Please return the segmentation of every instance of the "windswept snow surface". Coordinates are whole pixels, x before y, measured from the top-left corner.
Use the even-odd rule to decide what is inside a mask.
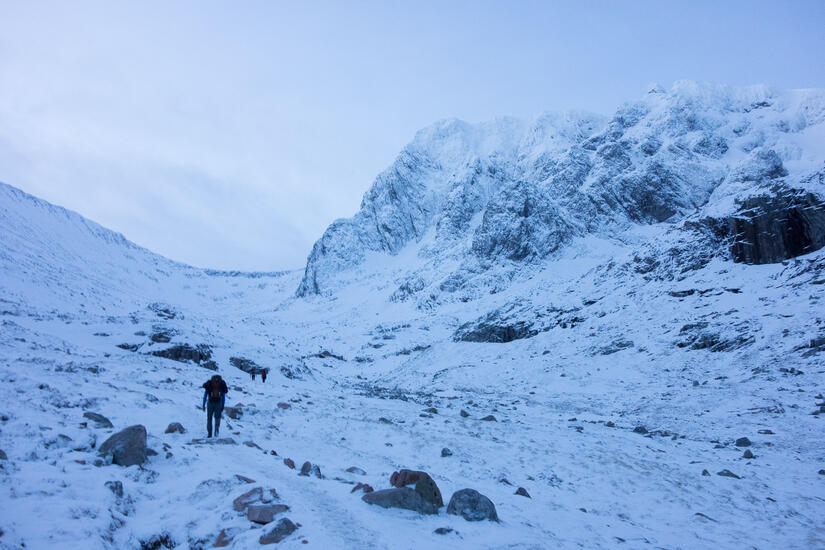
[[[232,537],[229,548],[254,548],[265,530],[233,510],[232,500],[255,486],[275,490],[298,529],[278,545],[285,548],[825,548],[825,438],[820,411],[825,385],[824,249],[779,264],[744,265],[708,251],[672,223],[626,224],[614,232],[574,232],[552,257],[517,267],[493,262],[456,293],[446,284],[462,267],[473,234],[456,232],[455,256],[444,252],[435,226],[389,250],[368,249],[329,280],[333,291],[296,299],[303,272],[246,274],[202,271],[160,257],[87,220],[7,186],[0,186],[0,384],[7,392],[0,413],[0,548],[212,548],[223,529]],[[401,468],[429,471],[447,501],[457,489],[475,488],[494,502],[501,522],[468,522],[441,509],[436,516],[370,506],[350,492],[356,481],[387,489],[391,472]],[[206,444],[200,385],[214,373],[198,363],[174,361],[150,354],[178,344],[206,345],[230,389],[226,404],[242,410],[239,420],[224,416],[222,434],[236,444]],[[96,449],[109,435],[136,423],[147,427],[149,447],[158,452],[142,466],[95,465]],[[497,138],[473,141],[473,152],[495,150],[496,140],[523,140],[524,125],[508,120],[495,122]],[[266,384],[231,366],[230,357],[246,358],[270,370]],[[305,477],[284,465],[284,458],[318,465],[325,478]],[[105,430],[83,416],[87,411],[106,415],[115,427]],[[423,177],[418,199],[439,185]],[[185,434],[163,433],[170,422],[181,422]],[[752,459],[734,441],[748,437]],[[103,484],[122,481],[122,498]],[[351,465],[365,470],[365,476],[347,472]],[[532,499],[513,494],[523,486]],[[163,332],[170,342],[151,340]]]

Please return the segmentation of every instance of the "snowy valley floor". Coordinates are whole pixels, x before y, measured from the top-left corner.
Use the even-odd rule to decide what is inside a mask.
[[[436,318],[401,304],[386,309],[386,294],[300,301],[292,300],[297,274],[260,279],[211,277],[178,294],[176,319],[164,319],[147,307],[123,314],[74,316],[3,301],[0,336],[0,383],[9,394],[0,406],[0,447],[8,457],[0,462],[0,548],[164,548],[212,548],[221,529],[232,535],[231,548],[255,548],[263,530],[232,509],[233,499],[256,486],[275,490],[299,529],[276,546],[296,548],[825,548],[825,476],[823,420],[812,413],[822,401],[822,360],[791,355],[782,363],[782,346],[770,339],[790,327],[803,342],[820,321],[809,286],[796,290],[784,280],[770,286],[783,266],[771,266],[762,278],[734,293],[661,297],[606,304],[586,331],[554,330],[508,344],[452,342],[449,306]],[[367,505],[352,489],[356,481],[387,489],[390,474],[401,467],[430,472],[447,502],[454,491],[473,487],[493,500],[502,522],[468,522],[443,510],[435,517]],[[222,434],[236,443],[221,445],[192,442],[205,436],[200,385],[213,373],[195,364],[151,356],[148,334],[168,329],[177,341],[209,344],[230,388],[227,404],[243,411],[239,420],[224,417]],[[756,342],[736,353],[687,350],[674,346],[689,300],[712,313],[734,309],[750,324],[764,316]],[[95,447],[114,432],[134,424],[147,426],[150,447],[158,452],[143,467],[95,466]],[[229,365],[229,356],[247,357],[272,370],[266,384]],[[614,341],[617,329],[636,344],[612,353],[584,353],[590,343]],[[283,458],[319,465],[324,478],[305,477],[284,465]],[[115,428],[97,428],[83,413],[103,413]],[[734,440],[749,437],[754,458],[746,460]],[[648,316],[639,326],[616,324],[615,310],[626,320]],[[120,499],[103,483],[121,480],[125,494]],[[185,434],[164,434],[170,422],[183,423]],[[745,268],[738,266],[727,275],[735,283]],[[122,343],[142,345],[136,352],[117,348]],[[346,472],[352,465],[365,470],[365,476]],[[341,357],[310,357],[326,350]],[[442,526],[454,530],[441,536],[433,531]],[[532,498],[513,494],[523,486]],[[702,281],[682,281],[684,289]],[[726,469],[739,477],[717,475]]]

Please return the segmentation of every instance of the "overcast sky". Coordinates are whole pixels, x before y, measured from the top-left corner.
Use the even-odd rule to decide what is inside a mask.
[[[301,268],[312,245],[332,219],[353,215],[370,183],[420,128],[446,116],[478,121],[499,115],[534,116],[542,111],[573,108],[610,114],[621,102],[641,97],[651,81],[670,86],[675,79],[693,79],[738,84],[764,83],[784,88],[825,87],[825,1],[724,2],[549,1],[263,2],[112,2],[0,0],[0,180],[84,215],[165,256],[197,266],[249,270]]]

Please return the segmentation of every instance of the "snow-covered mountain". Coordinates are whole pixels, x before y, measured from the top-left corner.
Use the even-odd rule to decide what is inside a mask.
[[[825,242],[821,188],[825,172],[825,95],[821,90],[776,91],[763,86],[740,88],[681,82],[668,91],[654,85],[643,99],[620,107],[611,119],[580,113],[545,114],[532,121],[505,119],[474,125],[452,119],[420,131],[365,195],[357,215],[333,223],[312,249],[298,293],[299,297],[335,289],[334,279],[346,270],[362,263],[370,252],[397,254],[405,247],[416,247],[418,257],[401,292],[430,298],[431,294],[466,291],[492,267],[517,268],[552,255],[581,235],[617,237],[632,224],[668,223],[695,231],[705,227],[718,238],[736,241],[713,253],[751,263],[772,263],[820,248]],[[446,276],[432,267],[458,261]],[[772,243],[762,242],[765,231],[780,233]],[[755,209],[771,218],[762,226]],[[798,213],[788,221],[786,212]]]
[[[582,113],[543,115],[532,121],[501,119],[480,125],[448,120],[421,131],[368,191],[356,216],[335,222],[315,245],[304,272],[246,273],[205,271],[162,258],[76,214],[0,184],[0,384],[9,395],[0,409],[0,548],[251,548],[285,515],[297,529],[277,544],[289,548],[812,548],[825,547],[823,517],[825,380],[825,320],[821,304],[825,282],[825,92],[739,88],[681,83],[666,92],[657,87],[609,119]],[[355,483],[384,489],[400,468],[427,471],[447,501],[459,489],[475,488],[494,503],[499,521],[470,522],[441,508],[435,515],[369,505]],[[151,455],[141,464],[122,468],[97,451],[109,436],[138,423],[146,428]],[[217,370],[230,386],[221,444],[204,439],[201,384]],[[249,520],[240,497],[252,489],[251,501],[279,505],[276,520],[263,526]],[[298,475],[304,460],[320,467],[320,477]],[[265,384],[249,375],[255,368],[270,373]],[[173,421],[187,431],[165,433]]]

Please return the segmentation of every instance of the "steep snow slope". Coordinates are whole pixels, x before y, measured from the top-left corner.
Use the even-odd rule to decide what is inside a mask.
[[[0,384],[12,393],[0,410],[0,547],[211,548],[224,529],[231,548],[257,547],[263,529],[233,510],[232,500],[253,487],[273,488],[299,529],[278,545],[287,548],[663,548],[824,547],[823,432],[825,325],[821,302],[825,279],[825,250],[805,251],[782,239],[799,229],[815,244],[823,189],[820,93],[718,89],[682,84],[664,95],[658,89],[642,102],[650,134],[660,140],[661,161],[680,175],[667,187],[680,211],[664,222],[639,217],[637,194],[608,191],[642,183],[648,170],[638,124],[623,129],[589,115],[548,115],[531,124],[507,119],[478,127],[451,120],[419,133],[405,162],[382,174],[357,217],[329,230],[314,249],[305,274],[210,273],[162,259],[77,216],[7,187],[0,196],[0,286]],[[356,481],[385,489],[391,473],[402,467],[429,471],[445,496],[469,486],[491,498],[502,521],[470,523],[442,511],[433,516],[370,506],[350,491]],[[667,119],[710,121],[727,93],[739,110],[724,111],[724,128],[735,128],[736,116],[763,130],[764,141],[748,151],[724,129],[729,148],[718,160],[683,151],[687,133],[669,134]],[[209,360],[227,380],[236,418],[225,418],[224,432],[235,444],[205,445],[199,386],[210,374]],[[95,464],[99,444],[118,429],[137,423],[146,426],[155,455],[143,467]],[[605,144],[636,140],[630,164],[606,180],[597,176],[616,167],[598,156]],[[265,385],[234,366],[231,357],[250,360],[271,373]],[[319,464],[325,479],[299,476],[283,459]],[[766,131],[796,112],[799,131]],[[319,291],[297,299],[293,291],[315,276]],[[83,414],[104,413],[115,427],[101,428]],[[209,353],[204,357],[166,352],[186,345]],[[173,420],[185,425],[186,434],[162,433]],[[124,493],[119,497],[103,485],[120,480]],[[752,459],[734,441],[749,437]],[[721,170],[711,186],[697,175]],[[578,146],[587,177],[576,175]],[[533,498],[513,494],[522,485]],[[776,253],[796,256],[778,263]]]

